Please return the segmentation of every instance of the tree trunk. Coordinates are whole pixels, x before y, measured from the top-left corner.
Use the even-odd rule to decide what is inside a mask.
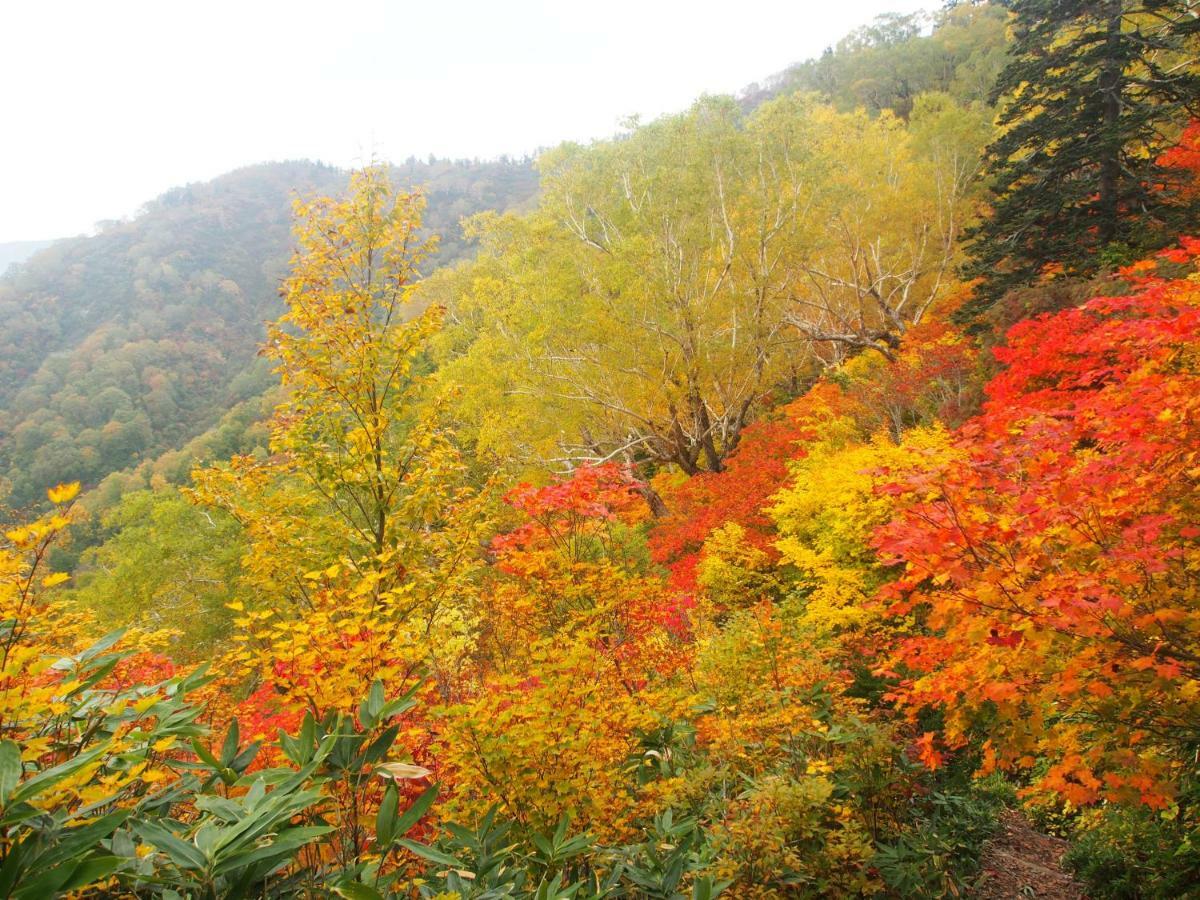
[[[1122,0],[1108,0],[1104,7],[1107,20],[1104,63],[1099,78],[1102,106],[1101,168],[1099,190],[1099,206],[1100,218],[1098,234],[1102,246],[1113,243],[1119,236],[1120,195],[1120,157],[1121,151],[1120,116],[1123,63],[1121,50]]]
[[[639,481],[637,491],[644,498],[652,514],[656,518],[661,518],[669,514],[669,509],[659,494],[647,482]]]

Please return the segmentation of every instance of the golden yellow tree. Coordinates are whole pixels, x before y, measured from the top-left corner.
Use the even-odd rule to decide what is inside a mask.
[[[269,458],[243,457],[196,474],[195,499],[228,509],[246,529],[249,550],[244,561],[244,600],[236,602],[240,662],[287,699],[316,711],[353,708],[377,678],[400,690],[431,657],[451,665],[465,647],[472,553],[478,553],[482,505],[468,483],[467,467],[434,405],[425,403],[426,347],[441,320],[440,308],[418,309],[411,299],[419,265],[433,242],[421,237],[421,196],[394,191],[382,167],[356,172],[345,197],[296,202],[296,255],[282,291],[289,310],[270,329],[265,354],[275,359],[288,394],[272,420]]]
[[[792,392],[816,371],[867,347],[892,358],[906,332],[954,287],[958,234],[974,210],[980,144],[986,139],[987,120],[941,96],[922,99],[909,126],[892,116],[841,113],[801,96],[791,95],[744,116],[732,101],[705,99],[688,112],[636,128],[624,139],[582,147],[567,144],[540,158],[543,190],[538,208],[527,215],[484,216],[472,223],[483,243],[479,261],[433,277],[423,290],[450,309],[441,378],[465,388],[460,414],[475,423],[481,444],[506,455],[570,465],[612,460],[675,467],[687,474],[719,472],[772,392]]]

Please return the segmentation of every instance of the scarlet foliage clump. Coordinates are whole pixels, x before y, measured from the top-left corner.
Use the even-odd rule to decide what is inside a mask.
[[[1200,121],[1192,121],[1184,130],[1176,144],[1157,158],[1157,165],[1163,168],[1173,168],[1186,173],[1192,177],[1194,183],[1184,188],[1186,193],[1195,194],[1197,190],[1194,180],[1200,173]]]
[[[521,557],[517,551],[529,548],[542,541],[548,541],[574,558],[582,551],[581,541],[594,534],[598,525],[636,516],[637,507],[641,505],[636,482],[627,467],[610,463],[598,466],[581,467],[568,478],[559,479],[546,486],[519,485],[505,495],[505,502],[524,516],[527,520],[513,530],[498,536],[492,542],[492,547],[511,569]]]
[[[904,681],[895,698],[914,714],[925,706],[946,711],[945,742],[953,748],[979,728],[986,730],[985,762],[1038,771],[1034,785],[1079,806],[1108,798],[1165,806],[1200,718],[1200,405],[1200,284],[1191,278],[1165,280],[1148,264],[1122,272],[1137,288],[1126,296],[1096,298],[1080,307],[1017,324],[996,356],[1007,367],[988,384],[985,411],[958,431],[955,455],[888,488],[900,505],[897,516],[876,533],[875,544],[885,559],[905,568],[884,593],[896,615],[914,614],[921,632],[899,642],[895,664]],[[1200,257],[1200,242],[1190,241],[1165,256],[1175,264]]]
[[[803,397],[779,408],[774,414],[746,428],[736,452],[729,457],[723,472],[698,474],[670,490],[666,499],[670,512],[650,532],[650,550],[655,561],[670,568],[672,586],[688,592],[696,588],[696,568],[704,542],[715,529],[732,522],[744,528],[746,541],[775,559],[774,524],[765,509],[771,496],[788,481],[788,462],[803,454],[801,443],[812,435],[813,421],[846,403],[841,390],[833,384],[820,383]]]
[[[294,733],[298,728],[304,716],[304,710],[296,707],[281,706],[275,683],[264,683],[251,693],[235,707],[232,717],[237,719],[243,732],[252,739],[259,740],[271,739],[281,730],[289,734]]]
[[[515,528],[492,539],[496,573],[484,594],[490,641],[500,657],[511,662],[533,643],[567,633],[575,637],[590,633],[597,649],[625,668],[635,663],[655,668],[664,663],[661,647],[672,642],[664,630],[677,616],[678,599],[654,576],[646,573],[629,530],[645,513],[638,483],[626,467],[610,464],[583,468],[542,488],[521,484],[504,498],[525,520]],[[624,682],[627,689],[637,688],[640,676]]]
[[[163,654],[151,651],[142,651],[119,661],[114,668],[111,677],[112,687],[118,690],[131,688],[139,685],[158,684],[176,676],[178,672],[178,667],[174,660]]]

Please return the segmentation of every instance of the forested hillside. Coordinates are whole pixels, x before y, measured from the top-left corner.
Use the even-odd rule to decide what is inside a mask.
[[[814,92],[844,111],[861,107],[876,114],[885,109],[906,118],[919,94],[931,92],[948,93],[961,103],[989,102],[995,82],[1005,65],[1008,48],[1008,16],[1002,4],[961,2],[950,4],[938,13],[886,14],[852,32],[817,58],[803,61],[742,90],[738,100],[748,109],[776,96],[797,92]]]
[[[132,221],[106,223],[97,235],[62,241],[31,258],[0,282],[0,316],[6,324],[0,339],[0,477],[10,483],[10,504],[18,507],[33,502],[65,475],[89,484],[178,448],[216,424],[231,406],[261,395],[273,381],[267,366],[255,362],[265,323],[279,314],[278,284],[289,262],[292,197],[336,191],[345,185],[346,173],[318,164],[295,162],[249,167],[208,182],[174,190],[147,204]],[[408,162],[395,170],[398,181],[425,187],[428,226],[446,237],[429,265],[463,259],[471,250],[457,228],[461,217],[485,209],[505,209],[528,201],[536,189],[536,177],[527,163]]]
[[[37,510],[11,511],[0,557],[0,896],[545,900],[878,897],[1196,897],[1200,873],[1200,199],[1200,16],[1185,2],[1015,0],[950,6],[926,30],[888,16],[755,96],[712,97],[606,140],[559,146],[540,155],[534,192],[521,165],[295,168],[321,184],[239,234],[268,232],[293,253],[275,269],[208,235],[237,204],[223,180],[161,197],[140,219],[50,251],[5,284],[28,301],[35,272],[74,301],[53,317],[26,316],[9,371],[14,443],[48,421],[64,430],[13,469],[56,481]],[[94,486],[75,470],[55,473],[51,453],[120,452],[129,427],[167,453]],[[136,278],[90,306],[84,273],[122,272],[145,258]],[[189,231],[150,256],[136,249],[154,218]],[[439,217],[494,206],[465,220],[452,253],[437,257]],[[242,287],[280,280],[261,306]],[[160,368],[162,389],[141,391],[135,378]],[[243,265],[209,269],[218,252]],[[410,182],[431,175],[428,200]]]
[[[0,242],[0,275],[4,274],[11,267],[24,261],[37,252],[49,246],[53,242],[48,240],[44,241],[25,241]]]

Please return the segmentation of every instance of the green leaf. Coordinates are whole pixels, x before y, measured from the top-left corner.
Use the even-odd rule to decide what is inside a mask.
[[[7,805],[9,796],[19,782],[23,769],[21,759],[20,750],[17,744],[10,740],[0,741],[0,805]]]
[[[396,843],[421,857],[437,864],[463,870],[468,869],[462,862],[451,855],[411,840],[400,838]]]
[[[220,765],[223,767],[230,767],[238,753],[239,742],[240,738],[238,718],[233,718],[230,722],[222,748],[220,759]]]
[[[306,712],[302,723],[300,732],[298,737],[304,751],[307,755],[316,744],[316,722],[311,712]]]
[[[553,862],[555,858],[554,848],[550,840],[540,834],[534,833],[531,837],[533,843],[540,854],[549,862]]]
[[[438,795],[438,785],[435,784],[426,789],[395,822],[393,835],[402,835],[408,832],[426,813]]]
[[[202,852],[193,845],[184,841],[156,823],[134,821],[132,825],[133,829],[147,842],[168,855],[174,864],[182,869],[202,871],[206,868],[206,860]]]
[[[237,821],[241,813],[241,807],[231,799],[215,795],[200,795],[193,801],[196,808],[209,813],[216,818],[226,823],[231,823]]]
[[[388,720],[416,706],[416,701],[407,697],[403,697],[391,701],[386,704],[381,711],[380,716],[380,720]]]
[[[115,654],[99,662],[97,667],[89,671],[86,677],[75,687],[64,696],[68,698],[76,696],[89,689],[111,673],[117,665],[127,654]]]
[[[359,707],[359,718],[364,728],[371,729],[378,722],[380,714],[386,704],[386,697],[382,681],[376,680],[372,684],[367,697],[362,702]]]
[[[399,731],[399,726],[393,725],[384,730],[370,744],[365,754],[364,762],[369,765],[376,763],[387,755],[395,741]]]
[[[65,892],[80,889],[89,885],[105,880],[121,866],[123,860],[115,856],[96,856],[84,861],[71,874],[67,881],[60,886],[59,890]]]
[[[114,646],[124,637],[128,630],[127,628],[121,628],[108,633],[97,642],[85,650],[79,657],[82,660],[92,659]]]
[[[281,729],[278,729],[278,743],[287,758],[294,763],[298,765],[303,765],[303,756],[300,741],[292,737]]]
[[[197,830],[193,836],[193,841],[196,847],[209,859],[213,857],[222,836],[222,829],[214,822],[204,822]]]
[[[39,857],[34,864],[40,867],[52,867],[61,863],[70,864],[77,858],[85,856],[102,840],[106,839],[130,817],[131,810],[117,810],[99,818],[87,822],[74,828],[61,830],[57,843]]]
[[[64,865],[42,871],[31,877],[23,878],[9,896],[15,900],[44,900],[60,893],[60,888],[74,873],[70,866]]]
[[[380,713],[380,719],[385,720],[389,719],[416,706],[415,695],[422,685],[422,681],[418,681],[400,697],[388,702],[382,709]]]
[[[390,845],[396,835],[395,826],[398,809],[398,792],[394,783],[390,783],[386,788],[376,816],[376,839],[381,851],[385,851]]]
[[[291,858],[301,847],[334,830],[333,826],[303,826],[289,829],[276,837],[270,844],[245,852],[235,854],[221,861],[214,869],[216,874],[228,874],[236,870],[267,860],[279,860]]]
[[[5,858],[0,866],[0,896],[6,897],[10,896],[16,884],[21,877],[28,864],[27,858],[30,854],[30,846],[23,842],[18,841],[12,843],[8,848]]]
[[[216,772],[223,768],[220,762],[198,739],[194,739],[191,743],[192,749],[201,760]]]
[[[229,767],[239,774],[245,772],[246,770],[256,757],[262,745],[256,740],[235,756],[231,762]]]

